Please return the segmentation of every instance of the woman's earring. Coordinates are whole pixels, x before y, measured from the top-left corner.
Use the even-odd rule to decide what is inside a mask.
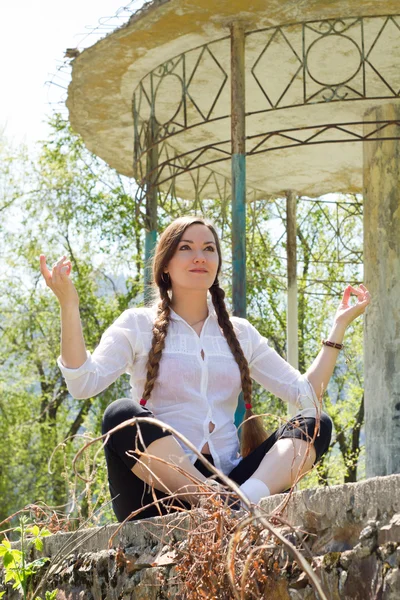
[[[166,284],[169,284],[170,282],[170,280],[169,273],[167,273],[163,272],[161,276],[162,281]],[[164,278],[166,275],[166,279]]]

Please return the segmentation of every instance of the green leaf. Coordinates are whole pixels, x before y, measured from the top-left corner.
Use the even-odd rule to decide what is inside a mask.
[[[43,550],[43,544],[42,540],[38,537],[34,539],[34,545],[36,549],[36,550],[41,551]]]
[[[10,565],[14,563],[15,559],[14,558],[13,553],[8,551],[8,552],[5,553],[3,557],[3,564],[5,569],[7,569]]]
[[[14,560],[17,567],[21,563],[22,557],[22,552],[18,550],[6,550],[3,554],[3,563],[5,568]]]
[[[11,548],[11,544],[9,540],[5,538],[5,539],[2,540],[2,545],[1,543],[0,548],[1,548],[1,545],[5,547],[5,548],[9,549]]]
[[[52,535],[52,532],[45,528],[43,528],[40,532],[40,536],[42,537],[46,537]]]
[[[50,557],[42,557],[33,561],[27,565],[26,564],[26,569],[30,569],[30,574],[32,574],[42,567],[45,564],[50,561]]]
[[[58,589],[55,590],[50,592],[48,591],[45,592],[45,600],[56,600]],[[37,596],[34,600],[42,600],[41,598]]]
[[[7,583],[13,580],[19,582],[19,578],[18,573],[15,569],[7,569],[4,578],[4,582]]]
[[[13,584],[13,589],[21,589],[22,587],[22,582],[18,580]]]
[[[16,563],[18,563],[22,561],[23,552],[19,550],[15,549],[14,549],[10,551]]]

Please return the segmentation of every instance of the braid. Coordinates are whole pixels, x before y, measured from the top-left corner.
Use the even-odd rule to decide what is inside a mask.
[[[217,285],[213,285],[210,289],[214,306],[216,310],[219,325],[223,331],[225,337],[235,359],[239,367],[241,375],[242,388],[244,396],[245,403],[251,403],[252,389],[252,384],[248,364],[233,328],[232,322],[230,321],[224,300],[225,294],[224,290]]]
[[[233,355],[239,367],[245,404],[251,404],[252,392],[252,383],[248,363],[235,333],[224,301],[225,293],[219,284],[217,279],[210,291],[214,307],[217,315],[218,323],[221,328]],[[253,418],[249,420],[253,413],[251,409],[246,409],[241,438],[241,452],[243,457],[247,456],[251,452],[256,448],[268,437],[268,433],[264,428],[260,418]]]
[[[153,335],[151,347],[148,357],[148,361],[146,366],[147,370],[146,381],[143,392],[142,399],[147,402],[150,397],[159,373],[159,365],[164,347],[165,347],[165,340],[168,330],[170,319],[170,299],[166,289],[162,287],[160,290],[161,299],[158,308],[157,316],[153,326]]]

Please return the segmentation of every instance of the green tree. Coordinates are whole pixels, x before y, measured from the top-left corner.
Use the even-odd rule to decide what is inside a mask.
[[[81,142],[60,118],[53,121],[53,137],[44,144],[40,156],[33,162],[24,157],[24,182],[19,193],[9,197],[14,201],[2,203],[9,219],[3,222],[2,237],[1,313],[0,386],[1,435],[6,450],[0,458],[1,517],[30,502],[41,499],[52,505],[65,507],[70,500],[70,491],[65,470],[65,462],[70,463],[77,444],[68,443],[53,458],[53,476],[47,475],[47,463],[57,445],[81,432],[85,424],[97,433],[103,409],[110,400],[126,392],[127,382],[123,379],[95,400],[74,401],[69,395],[56,362],[59,351],[59,322],[57,301],[44,286],[38,271],[38,257],[41,251],[52,261],[64,253],[72,257],[75,281],[81,300],[81,313],[88,350],[93,350],[107,326],[130,304],[139,301],[142,293],[141,272],[142,235],[139,224],[129,210],[136,208],[124,181],[86,151]],[[11,180],[12,163],[6,175]],[[99,218],[104,225],[100,232],[98,225]]]

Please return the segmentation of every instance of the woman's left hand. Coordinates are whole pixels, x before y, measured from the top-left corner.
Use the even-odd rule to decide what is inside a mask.
[[[370,293],[362,283],[358,288],[348,285],[344,291],[342,299],[335,316],[335,322],[345,326],[346,327],[355,319],[365,311],[371,300]],[[352,294],[357,296],[357,302],[353,304],[348,303]]]

